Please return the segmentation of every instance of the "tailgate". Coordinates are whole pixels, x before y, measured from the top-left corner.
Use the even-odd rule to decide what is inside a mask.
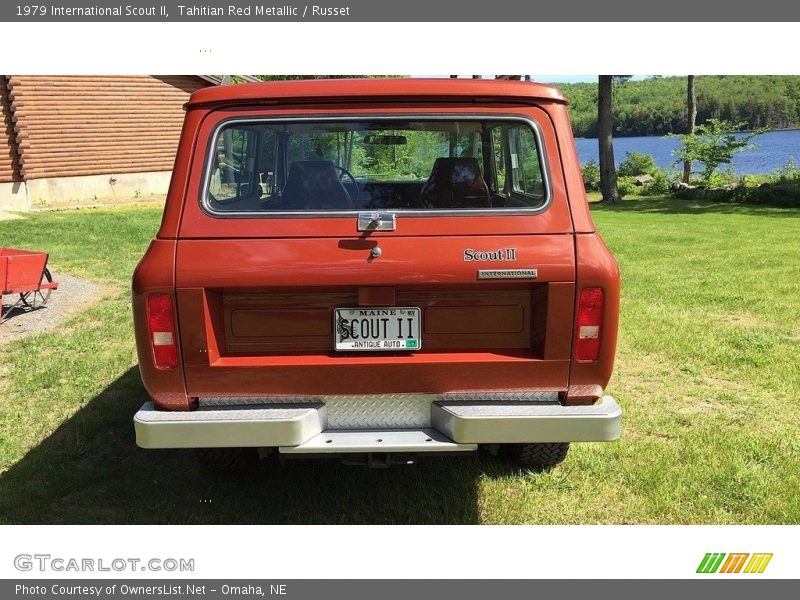
[[[406,236],[280,239],[179,240],[176,279],[180,333],[187,388],[190,396],[329,394],[438,393],[463,390],[566,389],[568,382],[575,281],[573,235],[538,235],[411,237]],[[384,309],[394,307],[419,308],[421,347],[406,351],[336,351],[334,312],[337,308]],[[465,260],[465,249],[483,253],[483,261]],[[491,271],[490,279],[479,279],[479,271]],[[374,246],[381,249],[379,258],[370,258]],[[517,260],[505,261],[509,248]]]

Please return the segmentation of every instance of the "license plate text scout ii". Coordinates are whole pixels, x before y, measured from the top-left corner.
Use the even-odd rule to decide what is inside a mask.
[[[390,351],[419,350],[421,346],[420,325],[420,309],[413,307],[399,308],[388,307],[384,308],[362,308],[338,309],[334,310],[335,330],[335,350]]]

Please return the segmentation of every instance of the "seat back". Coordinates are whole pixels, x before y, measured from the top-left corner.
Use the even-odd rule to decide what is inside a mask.
[[[281,203],[284,210],[333,209],[352,209],[352,201],[350,196],[338,177],[334,163],[330,161],[321,160],[292,162],[286,183],[281,195]]]
[[[488,187],[482,176],[477,159],[473,157],[441,157],[436,159],[430,176],[423,188],[420,197],[422,205],[429,208],[441,209],[462,208],[491,208],[491,201]]]

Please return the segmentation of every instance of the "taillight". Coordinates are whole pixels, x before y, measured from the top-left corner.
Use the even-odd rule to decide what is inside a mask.
[[[604,305],[604,297],[602,288],[592,287],[582,289],[579,298],[577,321],[577,331],[576,357],[579,362],[590,362],[598,359],[600,349],[602,320]]]
[[[177,368],[177,350],[172,297],[168,294],[150,294],[147,299],[148,329],[156,368],[165,370]]]

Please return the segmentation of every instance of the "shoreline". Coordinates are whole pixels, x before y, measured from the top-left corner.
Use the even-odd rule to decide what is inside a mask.
[[[666,134],[661,135],[657,134],[651,135],[640,135],[632,136],[614,135],[612,139],[621,139],[654,138],[664,139],[670,136],[670,134]],[[800,126],[796,127],[779,129],[771,129],[762,133],[761,135],[772,133],[791,132],[795,132],[800,131]],[[574,140],[597,140],[597,137],[584,137],[574,136]],[[733,133],[750,133],[754,130],[740,130]],[[674,136],[683,134],[671,134]]]
[[[773,130],[762,135],[756,136],[753,140],[757,147],[734,156],[732,164],[720,166],[722,171],[730,169],[735,177],[759,177],[775,175],[786,168],[791,160],[797,168],[800,163],[800,128]],[[624,161],[629,153],[639,153],[651,156],[659,169],[670,171],[679,170],[681,166],[676,164],[673,152],[681,145],[680,139],[664,136],[616,136],[614,140],[614,154],[617,167]],[[580,164],[585,164],[590,161],[598,162],[597,138],[574,138]],[[765,135],[773,132],[776,135]]]

